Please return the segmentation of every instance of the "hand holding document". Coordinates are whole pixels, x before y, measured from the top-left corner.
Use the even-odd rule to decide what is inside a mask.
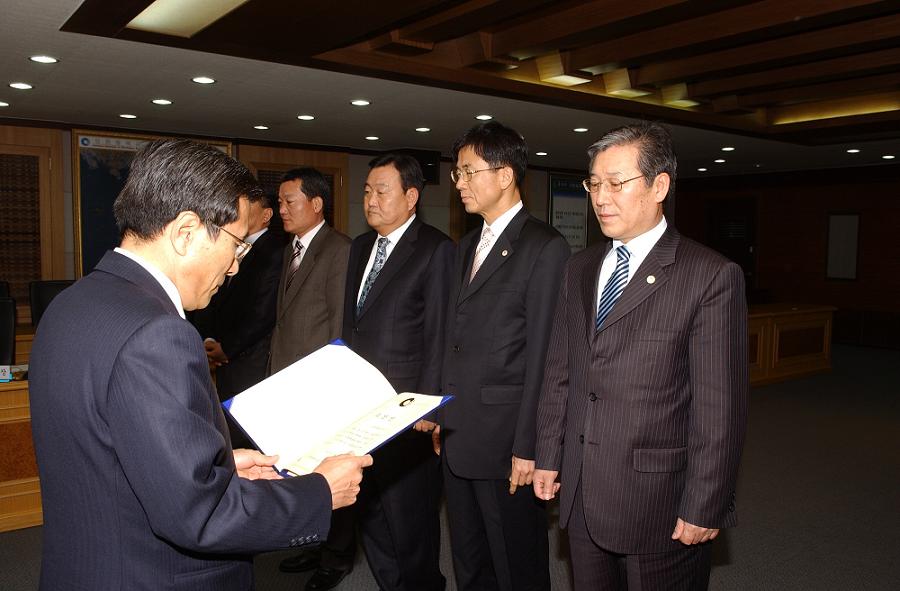
[[[383,375],[373,366],[345,346],[331,343],[222,404],[252,440],[268,455],[280,455],[280,468],[297,475],[309,474],[327,457],[349,453],[359,455],[367,454],[414,424],[422,417],[453,398],[412,393],[397,394]]]

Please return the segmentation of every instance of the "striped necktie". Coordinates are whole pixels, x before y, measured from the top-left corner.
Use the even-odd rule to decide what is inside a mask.
[[[603,290],[599,304],[595,327],[598,331],[602,324],[612,309],[616,301],[621,295],[628,281],[630,253],[624,244],[616,248],[617,256],[617,263],[614,272],[610,277]]]
[[[294,243],[294,250],[289,265],[289,270],[287,279],[285,285],[285,292],[288,290],[300,265],[303,246],[299,240]]]
[[[489,246],[493,238],[493,234],[489,226],[485,226],[482,233],[481,238],[476,250],[470,275],[469,281],[470,283],[486,258],[489,251]]]

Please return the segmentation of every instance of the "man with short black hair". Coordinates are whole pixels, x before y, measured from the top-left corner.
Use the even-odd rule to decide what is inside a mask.
[[[384,374],[397,392],[440,393],[441,363],[453,249],[453,243],[445,234],[421,221],[416,212],[424,185],[422,170],[414,157],[402,154],[386,154],[372,160],[364,189],[363,209],[371,231],[358,236],[351,245],[344,313],[343,340]],[[367,473],[366,488],[362,491],[357,512],[363,547],[380,591],[443,591],[446,582],[439,568],[440,532],[439,514],[440,474],[438,459],[433,453],[429,434],[410,429],[372,454],[380,471]]]
[[[173,589],[192,591],[197,589],[248,590],[252,587],[252,553],[313,543],[325,537],[332,509],[354,503],[362,467],[372,462],[370,457],[341,456],[324,460],[312,475],[281,480],[272,467],[277,459],[249,450],[232,450],[225,420],[210,377],[201,337],[184,318],[184,310],[202,309],[247,253],[248,197],[260,191],[248,169],[213,147],[184,140],[161,140],[147,144],[136,156],[113,210],[122,238],[120,247],[106,254],[93,271],[53,300],[36,333],[30,368],[32,428],[40,476],[44,516],[40,589]]]
[[[277,295],[276,323],[272,336],[270,356],[270,373],[277,372],[341,336],[344,298],[350,242],[348,237],[329,226],[325,220],[325,212],[331,208],[332,194],[330,183],[318,170],[311,168],[296,168],[285,173],[279,188],[279,212],[286,232],[294,236],[284,250],[282,274]],[[355,528],[352,510],[334,512],[329,537],[322,546],[283,560],[279,568],[285,572],[300,572],[317,569],[306,585],[307,591],[321,591],[335,587],[352,568],[356,549]]]
[[[516,131],[493,121],[470,128],[453,146],[454,169],[450,171],[466,211],[483,217],[482,227],[464,236],[458,246],[451,287],[442,384],[443,392],[457,396],[438,415],[449,523],[456,578],[460,589],[498,589],[506,591],[550,590],[545,503],[534,498],[529,488],[534,468],[535,415],[543,372],[543,364],[562,270],[571,248],[554,228],[530,215],[524,208],[520,196],[527,163],[527,144]]]

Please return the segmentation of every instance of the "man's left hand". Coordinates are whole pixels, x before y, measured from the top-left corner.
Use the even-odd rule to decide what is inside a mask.
[[[511,495],[515,493],[518,486],[524,486],[531,485],[535,468],[535,460],[530,460],[522,459],[512,455],[511,468],[511,472],[509,480],[509,494]]]
[[[679,517],[672,535],[672,539],[681,541],[684,545],[691,545],[703,543],[715,539],[719,533],[719,529],[701,527],[686,522]]]
[[[233,451],[236,469],[239,477],[245,478],[250,480],[261,479],[282,479],[281,475],[277,473],[273,467],[278,459],[278,455],[267,456],[256,450],[244,449],[235,449]]]
[[[212,339],[208,339],[204,341],[204,346],[209,362],[212,366],[217,367],[228,363],[228,359],[222,348],[221,343]]]

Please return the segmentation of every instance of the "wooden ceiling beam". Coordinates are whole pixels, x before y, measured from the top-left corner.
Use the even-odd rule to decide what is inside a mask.
[[[777,39],[681,59],[647,64],[637,69],[637,83],[642,85],[686,81],[715,73],[750,67],[760,68],[764,64],[836,50],[849,51],[858,46],[896,39],[900,30],[900,14],[892,15],[795,35],[786,39]]]
[[[782,103],[797,103],[807,101],[814,101],[867,94],[876,91],[900,89],[900,73],[895,72],[876,76],[862,77],[832,82],[787,88],[742,95],[738,95],[738,103],[745,108]]]
[[[813,121],[896,111],[900,111],[900,91],[893,91],[861,96],[847,97],[801,104],[776,107],[767,109],[769,123],[774,126],[809,121]]]
[[[824,60],[758,72],[688,84],[688,94],[693,97],[709,97],[762,87],[776,87],[781,84],[789,84],[793,85],[806,81],[823,80],[851,75],[858,75],[883,69],[900,67],[900,47],[863,53],[843,57]]]
[[[464,36],[486,28],[501,20],[513,19],[520,15],[552,3],[552,0],[468,0],[432,16],[403,27],[399,31],[401,37],[415,41],[432,42],[440,42]]]
[[[686,0],[597,0],[558,10],[541,18],[535,18],[493,33],[492,50],[495,56],[507,55],[515,51],[546,45],[569,36],[590,31],[626,19],[639,17],[666,7],[688,4]]]
[[[645,57],[762,30],[783,25],[789,25],[803,19],[820,17],[852,8],[880,3],[876,0],[765,0],[751,4],[713,12],[706,15],[612,39],[590,46],[572,50],[571,63],[573,68],[582,69],[601,67],[607,64],[628,64]],[[715,10],[715,3],[709,3],[711,11]]]

